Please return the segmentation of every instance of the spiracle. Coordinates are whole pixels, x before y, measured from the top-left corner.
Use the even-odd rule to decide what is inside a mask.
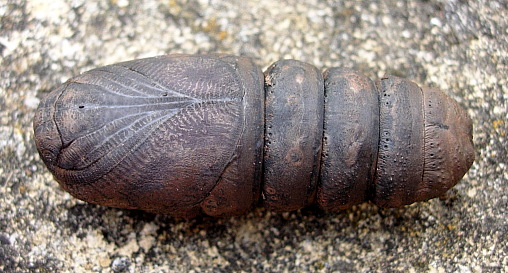
[[[271,65],[264,74],[249,58],[220,54],[203,55],[169,55],[130,61],[93,69],[69,80],[51,92],[39,105],[34,120],[35,141],[40,156],[61,187],[77,198],[95,204],[189,218],[204,214],[214,216],[227,216],[243,214],[258,204],[275,211],[290,211],[314,204],[327,211],[346,209],[360,203],[370,201],[382,207],[398,207],[440,196],[457,183],[469,169],[474,159],[471,119],[457,103],[437,89],[421,87],[405,79],[389,76],[373,82],[358,71],[342,68],[331,68],[322,73],[312,65],[294,60],[281,60]]]

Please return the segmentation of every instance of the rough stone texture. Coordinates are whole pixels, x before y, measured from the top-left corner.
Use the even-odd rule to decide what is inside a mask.
[[[217,1],[195,0],[147,1],[112,0],[108,1],[62,0],[7,1],[0,2],[0,269],[4,272],[260,272],[264,271],[363,272],[508,272],[508,266],[508,174],[507,170],[508,34],[508,6],[505,1],[435,1],[295,1]],[[402,209],[380,209],[368,203],[349,210],[328,214],[312,209],[280,214],[269,212],[261,208],[241,217],[222,219],[201,218],[187,221],[139,212],[113,209],[86,204],[73,198],[59,188],[37,155],[33,141],[32,122],[34,110],[42,97],[50,90],[72,76],[95,67],[126,60],[169,53],[193,53],[222,52],[253,57],[259,66],[265,68],[277,59],[294,58],[320,67],[345,66],[360,70],[375,79],[387,73],[412,79],[419,83],[440,88],[466,108],[474,121],[474,140],[476,144],[476,161],[466,176],[445,199],[416,204]]]

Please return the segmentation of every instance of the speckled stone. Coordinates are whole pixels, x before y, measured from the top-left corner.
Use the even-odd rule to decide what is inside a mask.
[[[450,0],[404,1],[398,0],[376,1],[289,0],[285,1],[185,0],[156,1],[112,0],[50,0],[3,0],[0,6],[0,272],[398,272],[508,272],[508,173],[507,169],[508,47],[508,6],[506,1],[470,1]],[[327,214],[311,208],[289,213],[276,214],[260,208],[244,216],[224,219],[201,218],[188,221],[134,211],[127,211],[89,205],[75,199],[60,189],[40,160],[33,142],[32,119],[38,103],[50,90],[72,76],[95,67],[126,60],[170,53],[202,53],[221,52],[251,56],[262,69],[281,58],[294,58],[320,67],[345,66],[361,70],[374,79],[390,73],[412,79],[419,83],[441,88],[463,106],[474,120],[474,140],[476,144],[476,160],[470,171],[446,198],[412,205],[401,209],[380,209],[368,203],[345,211]]]

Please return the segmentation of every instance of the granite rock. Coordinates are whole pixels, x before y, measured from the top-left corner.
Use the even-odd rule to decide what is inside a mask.
[[[507,169],[508,47],[508,5],[503,0],[351,1],[314,0],[260,1],[214,1],[198,0],[142,1],[124,0],[84,1],[5,0],[0,4],[0,271],[7,272],[314,272],[508,272],[508,173]],[[422,84],[440,88],[466,109],[474,121],[474,141],[476,145],[476,160],[469,172],[447,197],[396,209],[380,209],[369,203],[336,213],[325,213],[311,208],[288,213],[273,213],[260,208],[244,216],[224,219],[203,218],[184,220],[132,211],[113,209],[83,203],[61,190],[38,156],[33,141],[32,119],[38,103],[50,90],[72,76],[98,66],[137,58],[173,53],[204,53],[221,52],[252,57],[262,69],[279,59],[294,58],[322,68],[340,66],[356,68],[374,79],[389,74],[406,77]]]

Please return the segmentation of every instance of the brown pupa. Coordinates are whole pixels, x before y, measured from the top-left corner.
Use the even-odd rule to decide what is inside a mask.
[[[360,73],[349,69],[331,68],[322,73],[312,65],[293,60],[283,60],[275,63],[263,74],[249,58],[217,54],[205,55],[170,55],[124,62],[91,70],[73,78],[54,90],[41,102],[34,119],[35,140],[39,154],[60,185],[75,197],[91,203],[120,208],[137,209],[187,218],[204,214],[214,216],[240,215],[259,204],[276,211],[296,210],[314,203],[328,212],[346,208],[370,200],[381,207],[397,207],[441,196],[461,179],[473,163],[472,121],[457,103],[437,89],[421,87],[407,80],[391,76],[380,79],[375,83]]]

